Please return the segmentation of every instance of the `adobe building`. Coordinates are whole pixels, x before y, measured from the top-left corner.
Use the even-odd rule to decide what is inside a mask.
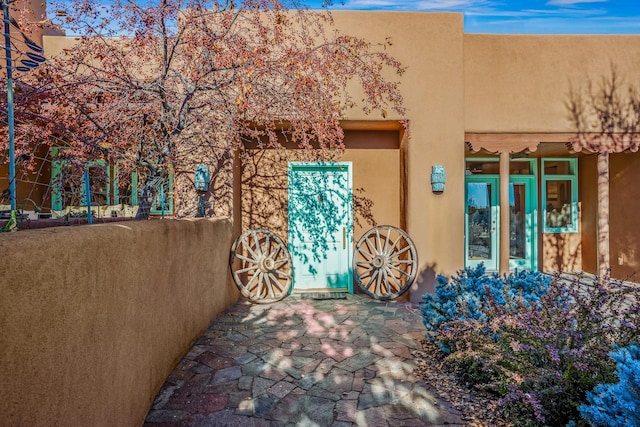
[[[284,239],[294,235],[291,221],[316,221],[314,216],[291,218],[291,182],[310,171],[317,174],[344,174],[344,181],[331,181],[328,186],[341,187],[353,195],[340,210],[345,211],[342,236],[341,269],[350,270],[350,256],[357,241],[374,223],[401,227],[412,238],[418,253],[418,278],[410,293],[413,300],[432,288],[437,274],[451,275],[463,267],[484,263],[488,270],[501,272],[525,268],[544,271],[584,271],[597,274],[610,265],[613,277],[635,281],[640,267],[640,232],[634,223],[640,203],[640,159],[633,141],[600,149],[580,151],[567,106],[570,90],[595,84],[610,74],[612,63],[627,82],[640,81],[640,36],[564,35],[499,35],[465,34],[462,13],[333,12],[336,25],[347,33],[381,43],[389,36],[393,44],[388,51],[407,68],[400,81],[407,107],[408,133],[396,117],[379,120],[354,109],[343,120],[346,150],[335,158],[333,166],[316,162],[301,150],[259,150],[249,147],[235,164],[233,202],[209,212],[232,214],[238,232],[254,228],[268,228]],[[47,54],[53,54],[70,41],[60,36],[46,36],[43,43]],[[182,196],[172,189],[170,193],[176,206],[194,195]],[[327,187],[318,189],[317,198],[322,202]],[[351,289],[351,284],[326,285]],[[176,189],[181,178],[176,176]]]
[[[483,263],[490,272],[527,268],[542,271],[588,272],[597,274],[610,264],[612,277],[633,280],[640,267],[640,234],[634,224],[640,198],[640,189],[634,184],[640,176],[640,158],[635,143],[602,146],[602,153],[579,149],[567,104],[571,90],[597,84],[610,74],[612,65],[629,82],[639,81],[640,36],[489,35],[464,33],[462,14],[452,13],[335,12],[336,25],[351,34],[381,42],[389,35],[393,43],[390,51],[407,69],[400,82],[408,111],[409,136],[396,120],[376,121],[355,110],[344,121],[346,151],[338,160],[351,169],[353,195],[373,202],[369,212],[376,223],[403,227],[414,242],[419,256],[419,276],[410,293],[413,300],[432,288],[436,274],[450,275],[465,266]],[[274,170],[263,170],[265,176],[281,176],[281,181],[265,187],[256,184],[267,182],[254,167],[244,167],[242,194],[243,229],[262,227],[278,229],[278,224],[287,223],[286,177],[295,172],[288,163],[297,159],[295,154],[273,153]],[[370,226],[356,206],[352,217],[357,218],[350,246]],[[608,172],[608,213],[599,181],[598,161]],[[442,192],[431,183],[443,167],[446,179]],[[257,153],[262,167],[270,154]],[[598,237],[608,225],[608,242]]]

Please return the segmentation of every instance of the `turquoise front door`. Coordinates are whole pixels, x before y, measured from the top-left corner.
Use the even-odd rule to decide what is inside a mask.
[[[293,291],[329,290],[353,292],[351,264],[352,252],[352,171],[350,162],[290,162],[288,170],[288,244],[293,263]]]

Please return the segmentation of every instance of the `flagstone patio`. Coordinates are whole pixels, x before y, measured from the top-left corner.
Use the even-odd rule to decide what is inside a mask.
[[[275,304],[255,305],[241,301],[216,318],[205,333],[179,363],[159,392],[146,419],[145,426],[411,426],[466,425],[461,413],[437,397],[432,386],[414,374],[415,363],[411,351],[419,348],[419,341],[425,333],[418,306],[407,302],[382,302],[359,295],[347,295],[345,299],[314,300],[292,295]]]

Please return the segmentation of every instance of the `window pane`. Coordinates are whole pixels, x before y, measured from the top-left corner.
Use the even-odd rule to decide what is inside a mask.
[[[109,204],[109,196],[107,191],[108,187],[108,177],[106,171],[106,167],[101,165],[102,166],[93,166],[89,168],[90,196],[91,205],[105,206]]]
[[[468,253],[469,259],[476,260],[486,260],[491,259],[492,246],[491,243],[492,219],[491,214],[491,185],[487,183],[467,183],[468,199]]]
[[[552,228],[571,227],[573,220],[572,187],[571,189],[572,182],[569,180],[546,180],[546,211],[545,224],[547,228]]]
[[[524,161],[510,161],[510,174],[515,175],[532,175],[531,166],[531,162],[528,160]]]
[[[572,162],[568,160],[566,161],[560,160],[555,161],[544,161],[544,174],[551,175],[570,175],[574,173],[571,167]]]
[[[466,175],[485,174],[499,174],[499,162],[495,161],[494,162],[478,161],[466,161]]]
[[[500,173],[499,168],[499,161],[466,161],[466,175],[489,174],[493,174],[497,175]],[[530,175],[533,173],[531,169],[531,162],[528,160],[516,160],[514,161],[510,161],[510,174],[515,175]]]
[[[526,258],[526,238],[525,215],[525,184],[510,184],[510,198],[513,198],[510,202],[510,258],[522,259]]]
[[[119,172],[118,179],[118,192],[119,198],[118,203],[133,205],[134,198],[134,191],[137,191],[136,185],[133,181],[131,172],[125,173]]]
[[[164,184],[156,194],[153,201],[152,207],[152,211],[169,213],[171,210],[170,202],[171,194],[168,181],[164,183]],[[163,207],[163,201],[164,203],[164,210]]]

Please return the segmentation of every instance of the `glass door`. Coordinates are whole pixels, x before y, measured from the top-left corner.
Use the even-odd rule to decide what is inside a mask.
[[[488,271],[497,271],[499,266],[500,242],[500,221],[499,176],[493,175],[468,175],[466,179],[465,230],[465,265],[471,267],[483,263]],[[510,215],[509,246],[509,269],[537,269],[537,198],[536,181],[534,176],[517,176],[511,175],[509,187],[509,211]]]
[[[465,196],[466,200],[465,213],[465,265],[472,267],[483,262],[487,270],[498,270],[498,264],[499,209],[498,192],[499,183],[498,177],[478,176],[468,176],[466,180],[466,187]]]
[[[537,266],[536,238],[537,234],[537,200],[535,188],[535,181],[533,177],[516,177],[512,176],[510,180],[509,194],[510,198],[509,202],[510,216],[510,246],[509,250],[510,260],[510,268],[520,268],[535,269]]]

